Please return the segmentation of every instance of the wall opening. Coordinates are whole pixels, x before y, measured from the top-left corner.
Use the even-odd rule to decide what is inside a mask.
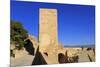
[[[64,54],[60,53],[58,55],[58,62],[61,63],[66,63],[67,61],[67,60]]]
[[[31,55],[34,55],[35,49],[32,42],[29,40],[25,41],[27,42],[24,46],[25,50]]]

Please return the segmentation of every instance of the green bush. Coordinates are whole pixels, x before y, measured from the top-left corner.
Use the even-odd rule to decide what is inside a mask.
[[[14,43],[17,49],[22,49],[25,43],[24,39],[25,40],[28,36],[28,33],[24,28],[22,24],[20,22],[14,21],[11,20],[11,24],[10,27],[11,29],[10,33],[12,33],[10,35],[11,39],[10,37],[11,43]]]

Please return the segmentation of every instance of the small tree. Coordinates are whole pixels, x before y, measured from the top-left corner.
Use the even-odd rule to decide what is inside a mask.
[[[10,33],[11,31],[10,38],[11,36],[10,40],[11,38],[11,43],[12,43],[16,44],[14,45],[18,47],[15,48],[22,49],[25,43],[24,39],[25,40],[28,36],[28,33],[24,28],[20,22],[14,21],[11,20],[11,27],[10,25],[11,29]]]

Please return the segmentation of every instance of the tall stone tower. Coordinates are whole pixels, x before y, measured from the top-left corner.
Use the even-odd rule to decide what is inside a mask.
[[[57,10],[56,9],[52,9],[40,8],[39,11],[39,49],[41,52],[45,52],[49,47],[53,46],[58,45],[58,38],[57,31],[58,33],[57,28]]]

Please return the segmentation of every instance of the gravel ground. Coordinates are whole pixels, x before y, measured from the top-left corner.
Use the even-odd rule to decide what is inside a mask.
[[[30,55],[24,55],[21,57],[16,59],[12,58],[11,59],[11,64],[10,62],[11,66],[12,67],[16,67],[23,66],[27,66],[31,65],[34,58],[34,56]]]

